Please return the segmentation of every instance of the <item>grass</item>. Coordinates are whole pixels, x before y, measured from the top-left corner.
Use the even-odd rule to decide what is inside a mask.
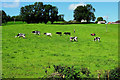
[[[118,25],[114,24],[108,24],[108,32],[106,32],[106,25],[104,24],[70,24],[66,25],[48,24],[29,24],[23,23],[25,24],[19,23],[14,24],[11,22],[6,25],[2,26],[2,68],[3,78],[14,78],[12,77],[19,78],[40,78],[45,76],[46,75],[45,70],[48,70],[48,74],[50,74],[54,72],[53,64],[54,65],[60,65],[75,66],[78,70],[82,67],[85,67],[89,69],[96,79],[98,71],[96,70],[102,70],[100,71],[108,70],[112,69],[118,66]],[[68,31],[72,33],[71,36],[77,36],[78,38],[78,42],[70,42],[69,38],[71,37],[67,35],[60,36],[55,34],[57,30],[63,32]],[[101,42],[93,42],[93,36],[90,36],[91,33],[96,33],[96,36],[101,37]],[[15,38],[15,36],[19,33],[25,33],[26,35],[26,39],[20,38]],[[35,35],[31,33],[34,30],[39,30],[41,33],[41,35]],[[44,32],[49,32],[53,35],[52,37],[46,36],[42,33],[46,33]],[[74,29],[77,30],[75,34],[73,33]],[[50,68],[47,67],[50,66]]]

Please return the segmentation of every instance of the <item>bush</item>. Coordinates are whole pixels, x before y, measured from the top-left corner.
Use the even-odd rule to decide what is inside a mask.
[[[62,78],[71,79],[69,80],[74,79],[76,79],[74,80],[85,78],[89,78],[89,74],[91,73],[87,68],[83,68],[79,69],[74,68],[74,66],[70,67],[69,66],[65,66],[57,65],[59,66],[53,65],[55,70],[55,73],[52,73],[50,77],[48,74],[49,78],[59,78],[64,79]],[[85,77],[84,78],[84,76],[85,76]]]
[[[109,78],[109,80],[120,80],[120,67],[118,68],[117,68],[110,70],[109,75],[109,77],[108,76],[108,72],[105,73],[105,78],[108,79]]]

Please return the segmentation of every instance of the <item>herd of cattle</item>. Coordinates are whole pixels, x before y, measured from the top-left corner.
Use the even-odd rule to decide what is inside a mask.
[[[25,34],[19,33],[14,37],[20,37],[18,38],[22,37],[25,38]],[[70,37],[70,41],[79,41],[77,39],[79,38],[77,37]],[[40,35],[40,31],[32,31],[33,35],[34,34]],[[52,36],[52,33],[44,33],[44,35],[49,36],[53,37]],[[100,41],[100,37],[95,37],[94,40],[94,41],[98,41],[96,40]],[[71,33],[69,32],[64,32],[65,35],[71,35]],[[61,36],[62,36],[62,32],[56,32],[56,34],[60,35]],[[95,36],[96,34],[94,33],[92,34],[91,35],[91,36]],[[75,31],[74,32],[75,34]]]

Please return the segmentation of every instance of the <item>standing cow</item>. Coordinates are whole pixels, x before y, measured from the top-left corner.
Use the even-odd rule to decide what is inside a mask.
[[[32,31],[32,33],[39,35],[40,35],[40,31]]]
[[[92,34],[91,35],[91,36],[95,36],[97,34],[94,33]]]
[[[15,38],[18,37],[20,38],[21,37],[25,38],[25,34],[19,33],[19,35],[18,33],[16,37],[15,35]]]
[[[65,35],[70,35],[72,33],[68,32],[64,32]]]
[[[60,35],[61,36],[62,36],[62,32],[56,32],[56,34]]]
[[[52,36],[52,34],[50,33],[43,33],[47,36]]]
[[[70,37],[70,41],[79,41],[77,39],[79,38],[77,37]]]
[[[94,41],[97,41],[97,39],[100,43],[100,37],[96,37],[95,36]]]

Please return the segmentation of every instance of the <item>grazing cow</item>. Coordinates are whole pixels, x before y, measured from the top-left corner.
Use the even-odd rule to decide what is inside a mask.
[[[60,35],[61,36],[62,36],[62,32],[56,32],[56,34]]]
[[[65,35],[70,35],[70,32],[64,32]]]
[[[40,35],[40,31],[32,31],[32,33]]]
[[[16,37],[15,35],[15,38],[18,37],[20,38],[21,37],[25,38],[25,34],[19,33],[19,35],[18,33]]]
[[[70,37],[70,41],[74,41],[72,40],[77,41],[77,38],[79,37]]]
[[[91,36],[95,36],[97,34],[93,33],[95,34],[91,34]]]
[[[50,33],[43,33],[47,36],[52,36],[52,34]]]
[[[96,40],[100,41],[100,37],[95,37],[94,40],[95,42]]]

